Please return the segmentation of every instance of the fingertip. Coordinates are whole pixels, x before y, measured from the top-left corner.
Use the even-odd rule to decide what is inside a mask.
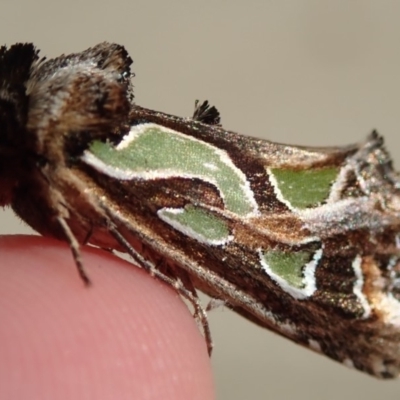
[[[1,287],[0,316],[4,328],[0,329],[0,373],[7,385],[8,395],[0,398],[65,398],[91,396],[100,400],[104,398],[187,399],[214,399],[211,371],[205,343],[192,317],[176,292],[138,268],[105,252],[95,249],[83,249],[84,265],[93,285],[87,289],[79,279],[68,247],[59,242],[39,237],[9,237],[0,238],[0,252],[3,261],[0,266],[0,283]]]

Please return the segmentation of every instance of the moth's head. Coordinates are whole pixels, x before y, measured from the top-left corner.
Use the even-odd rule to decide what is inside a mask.
[[[4,205],[8,203],[14,181],[13,177],[15,166],[18,164],[14,161],[18,158],[19,147],[24,141],[26,123],[27,119],[29,98],[26,93],[26,84],[30,76],[32,66],[38,58],[38,52],[32,44],[25,44],[19,43],[8,48],[5,46],[0,47],[0,205]]]
[[[11,203],[13,189],[20,178],[24,177],[24,165],[28,173],[38,158],[43,162],[62,162],[80,155],[94,139],[107,140],[118,140],[129,128],[129,115],[133,102],[133,93],[130,68],[132,60],[123,46],[105,42],[79,53],[63,55],[53,59],[39,61],[38,52],[32,44],[20,44],[0,48],[0,206]]]
[[[118,137],[124,133],[129,121],[129,115],[133,102],[133,93],[130,68],[132,60],[123,46],[116,44],[104,42],[82,52],[61,56],[35,64],[27,84],[27,92],[29,96],[29,106],[27,128],[29,135],[36,139],[34,152],[44,155],[46,159],[51,159],[53,153],[57,151],[63,155],[77,156],[88,146],[91,140],[100,139],[109,140],[113,135]]]

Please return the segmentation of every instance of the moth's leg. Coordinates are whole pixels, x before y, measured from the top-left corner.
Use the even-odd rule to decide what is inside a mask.
[[[180,269],[179,274],[179,278],[175,278],[175,287],[179,294],[180,293],[179,288],[181,287],[190,292],[192,297],[195,301],[188,299],[191,303],[193,308],[193,317],[197,323],[198,327],[202,329],[206,343],[209,355],[211,356],[213,347],[211,332],[208,318],[207,311],[202,305],[200,300],[198,296],[198,293],[194,286],[189,274],[184,270]]]
[[[82,242],[83,245],[87,245],[88,244],[93,233],[93,224],[90,224],[90,227],[87,233]]]
[[[192,119],[206,124],[213,125],[220,125],[220,114],[218,110],[215,106],[211,106],[207,100],[200,103],[199,100],[195,100],[195,109],[193,114]]]
[[[93,223],[92,225],[91,223],[90,228],[87,233],[82,242],[82,243],[84,246],[88,244],[89,244],[91,238],[94,230]],[[114,249],[113,249],[110,247],[96,246],[103,250],[110,253],[114,253]]]
[[[201,304],[198,294],[197,290],[196,290],[189,273],[181,268],[180,268],[174,264],[168,263],[168,269],[173,275],[175,280],[182,284],[184,288],[190,291],[195,299],[197,300],[196,304],[192,304],[194,312],[193,311],[193,316],[199,326],[203,329],[205,338],[207,340],[212,340],[209,326],[208,317],[206,322],[208,326],[205,328],[202,322],[201,316],[203,312],[207,315],[208,308],[204,308]],[[207,342],[207,347],[212,349],[213,345],[211,341],[210,343]],[[207,336],[206,332],[210,332]]]
[[[208,312],[212,311],[216,309],[227,305],[227,302],[224,300],[216,298],[212,298],[209,302],[206,307],[206,312]]]
[[[202,306],[196,292],[192,292],[192,287],[186,287],[184,282],[179,279],[176,279],[165,274],[158,270],[155,264],[154,264],[149,260],[145,258],[139,253],[136,250],[124,237],[119,231],[111,220],[110,222],[109,231],[111,234],[133,259],[137,264],[147,271],[150,275],[155,277],[175,289],[180,295],[191,303],[195,311],[195,315],[202,327],[204,334],[208,352],[211,357],[212,350],[212,343],[211,334],[206,311]]]
[[[57,220],[70,246],[76,266],[77,266],[78,272],[85,285],[89,286],[91,283],[89,278],[85,271],[82,260],[79,243],[64,218],[60,216],[57,216]]]
[[[212,355],[213,345],[212,337],[208,317],[207,312],[205,308],[203,307],[199,298],[196,290],[190,290],[194,288],[190,280],[191,287],[187,288],[192,294],[194,301],[189,299],[193,307],[194,311],[193,316],[199,329],[203,330],[204,339],[206,342],[207,350],[210,357]],[[179,287],[175,289],[181,294]],[[178,279],[177,283],[181,282]]]

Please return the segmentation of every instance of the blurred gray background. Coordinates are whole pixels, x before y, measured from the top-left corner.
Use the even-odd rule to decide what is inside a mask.
[[[399,111],[400,99],[400,1],[352,1],[293,0],[201,1],[73,0],[61,2],[47,0],[21,1],[0,0],[0,43],[9,45],[19,41],[32,41],[49,57],[82,50],[101,41],[114,41],[125,45],[134,60],[136,102],[140,105],[182,116],[191,116],[195,99],[207,99],[220,110],[224,127],[244,134],[266,138],[276,141],[312,145],[341,145],[361,140],[375,127],[384,135],[398,167],[400,167],[400,115]],[[210,316],[215,348],[213,360],[218,399],[342,399],[400,399],[400,381],[382,382],[346,368],[253,325],[225,308],[215,310]],[[0,213],[0,233],[25,233],[31,231],[7,210]]]

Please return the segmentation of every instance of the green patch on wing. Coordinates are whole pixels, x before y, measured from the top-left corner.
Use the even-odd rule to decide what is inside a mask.
[[[104,143],[97,141],[91,145],[90,152],[109,166],[128,172],[149,174],[154,173],[167,176],[196,177],[212,183],[217,187],[223,199],[226,209],[236,214],[244,216],[254,211],[256,206],[252,193],[246,181],[245,175],[235,166],[226,153],[215,147],[201,141],[168,129],[152,125],[142,130],[128,145],[117,148],[108,143]]]
[[[264,261],[269,267],[272,272],[284,280],[290,285],[300,289],[304,287],[303,278],[303,267],[311,260],[311,254],[305,251],[293,252],[274,251],[264,252],[263,255]]]
[[[224,221],[204,210],[194,206],[189,205],[184,208],[175,209],[165,208],[158,211],[158,216],[165,222],[166,222],[176,229],[188,236],[205,243],[217,245],[226,243],[230,239],[228,226]]]
[[[323,168],[303,170],[277,169],[272,169],[270,170],[276,180],[279,189],[284,199],[290,203],[293,207],[301,209],[318,206],[329,197],[330,189],[332,184],[335,180],[339,172],[338,168],[331,167],[329,168]]]

